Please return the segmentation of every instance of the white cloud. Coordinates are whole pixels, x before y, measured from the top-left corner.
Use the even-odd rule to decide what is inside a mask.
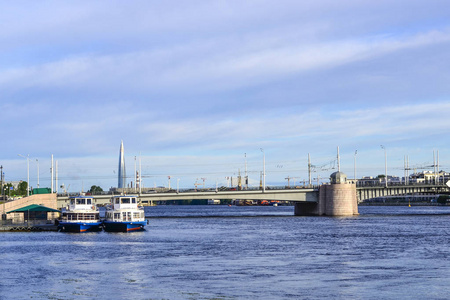
[[[450,42],[450,33],[446,31],[431,31],[405,37],[395,37],[391,36],[345,40],[336,40],[310,44],[293,44],[285,40],[276,45],[269,41],[265,46],[258,40],[253,40],[247,44],[258,43],[258,48],[249,46],[231,49],[229,45],[237,45],[239,41],[231,39],[216,40],[212,42],[204,41],[155,50],[135,52],[123,54],[97,55],[91,54],[87,56],[68,57],[62,60],[23,68],[9,69],[0,71],[0,86],[4,89],[42,88],[65,87],[71,89],[83,88],[118,89],[158,90],[187,89],[187,91],[228,90],[256,84],[260,84],[280,78],[308,71],[328,69],[358,61],[371,59],[397,51]]]

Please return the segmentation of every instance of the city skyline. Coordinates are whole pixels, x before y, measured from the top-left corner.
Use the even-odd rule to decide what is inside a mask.
[[[321,1],[310,3],[299,1],[217,2],[203,1],[177,2],[131,1],[40,3],[5,2],[0,5],[0,23],[3,29],[0,35],[0,124],[4,134],[0,159],[7,181],[27,180],[27,161],[19,155],[30,156],[30,186],[37,185],[37,167],[39,162],[40,187],[50,186],[50,156],[58,160],[59,182],[71,191],[88,190],[93,184],[108,189],[117,185],[117,146],[123,139],[128,172],[128,183],[134,180],[135,157],[142,157],[142,186],[166,185],[170,175],[174,186],[178,177],[181,187],[193,187],[197,178],[206,178],[208,186],[225,185],[227,177],[243,173],[247,159],[250,184],[259,185],[264,150],[268,185],[283,183],[288,176],[307,181],[307,154],[321,171],[313,174],[315,178],[327,178],[331,173],[337,145],[341,151],[341,169],[352,179],[355,155],[358,177],[385,174],[385,146],[389,175],[403,176],[404,157],[409,156],[411,166],[431,166],[434,152],[439,151],[441,169],[450,171],[450,143],[446,138],[450,122],[450,87],[448,78],[450,47],[449,4],[445,1],[409,1],[407,5],[390,1]]]

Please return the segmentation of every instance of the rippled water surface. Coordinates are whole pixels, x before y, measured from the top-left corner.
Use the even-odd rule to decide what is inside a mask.
[[[449,236],[450,207],[360,207],[360,216],[343,218],[293,216],[293,207],[168,206],[146,207],[150,223],[145,232],[124,233],[91,233],[77,234],[49,232],[0,233],[0,299],[258,299],[448,299],[450,294],[450,250]]]

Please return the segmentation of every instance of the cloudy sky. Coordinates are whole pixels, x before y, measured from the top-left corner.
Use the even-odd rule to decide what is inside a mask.
[[[145,186],[168,186],[167,176],[178,179],[181,187],[193,187],[197,179],[206,178],[206,186],[226,185],[226,177],[244,173],[246,160],[251,183],[258,186],[265,151],[267,184],[285,184],[287,176],[294,177],[296,182],[306,180],[308,152],[315,167],[314,178],[325,178],[336,169],[336,147],[340,147],[342,171],[353,177],[355,152],[357,177],[384,174],[384,146],[386,150],[389,175],[404,175],[404,157],[408,154],[411,167],[422,168],[433,164],[433,151],[439,151],[441,169],[450,170],[450,5],[448,1],[352,1],[348,0],[290,1],[111,1],[0,1],[0,123],[2,134],[0,161],[7,181],[27,180],[27,162],[17,154],[30,156],[30,185],[37,186],[37,167],[39,162],[40,187],[50,186],[50,158],[52,153],[58,162],[59,183],[76,192],[96,184],[105,189],[116,185],[120,141],[124,142],[129,181],[134,181],[134,167],[140,156]]]

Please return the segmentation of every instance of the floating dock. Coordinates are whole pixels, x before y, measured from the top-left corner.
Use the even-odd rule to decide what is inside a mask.
[[[57,231],[57,226],[55,225],[36,225],[30,226],[18,224],[13,224],[15,225],[0,225],[0,232],[9,232],[13,231],[17,232],[32,231]]]

